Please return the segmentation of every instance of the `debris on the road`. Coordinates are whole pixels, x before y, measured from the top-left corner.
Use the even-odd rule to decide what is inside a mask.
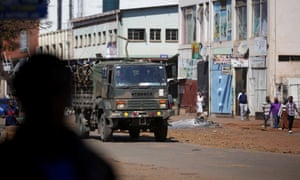
[[[222,127],[221,124],[217,123],[216,122],[197,118],[198,119],[188,119],[175,121],[171,123],[170,124],[169,128],[205,128],[218,127]]]

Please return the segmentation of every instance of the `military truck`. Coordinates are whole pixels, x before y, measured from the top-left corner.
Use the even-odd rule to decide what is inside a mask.
[[[113,132],[117,130],[128,132],[131,138],[138,138],[141,131],[146,131],[153,132],[156,140],[163,141],[167,138],[168,124],[168,119],[171,113],[168,104],[168,87],[165,66],[159,63],[153,63],[142,60],[117,59],[110,59],[96,60],[91,63],[83,64],[79,65],[74,72],[73,94],[72,107],[75,113],[77,128],[80,136],[87,137],[90,131],[98,130],[101,140],[106,141],[113,138]]]

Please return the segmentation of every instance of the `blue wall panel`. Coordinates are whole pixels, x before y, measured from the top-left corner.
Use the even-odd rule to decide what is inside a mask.
[[[229,66],[227,65],[219,64],[215,64],[211,63],[211,113],[215,113],[230,114],[232,113],[232,75],[223,74],[221,70],[223,65],[224,66]]]

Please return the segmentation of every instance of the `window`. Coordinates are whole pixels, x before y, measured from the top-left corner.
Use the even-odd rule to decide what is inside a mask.
[[[183,13],[184,17],[183,22],[183,32],[184,36],[183,43],[187,44],[191,44],[192,42],[196,41],[196,18],[195,14],[196,8],[194,7],[189,7],[187,8],[183,8]]]
[[[86,47],[88,43],[87,33],[86,35],[85,33],[85,35],[84,38],[85,36],[84,41],[84,47]]]
[[[253,14],[252,21],[252,35],[255,37],[262,36],[266,36],[267,34],[267,0],[253,0],[252,13]]]
[[[117,32],[117,29],[114,29],[114,42],[118,41],[117,40],[117,34],[118,36]]]
[[[300,61],[300,56],[294,55],[279,55],[279,61],[283,62],[294,61]]]
[[[166,29],[166,41],[178,41],[178,29]]]
[[[88,34],[88,46],[91,46],[92,40],[91,34]]]
[[[96,38],[96,33],[93,33],[93,46],[95,46],[97,42],[97,38],[96,40],[97,36]]]
[[[78,46],[78,36],[75,36],[75,48],[79,47]]]
[[[27,51],[27,32],[25,31],[21,31],[20,34],[20,50],[23,51]]]
[[[80,49],[83,45],[83,36],[81,34],[80,37],[79,47]]]
[[[102,40],[101,37],[101,32],[98,32],[98,41],[97,45],[100,45]]]
[[[104,30],[102,33],[102,44],[106,44],[106,32]]]
[[[112,30],[109,30],[109,42],[113,42],[114,36]]]
[[[236,3],[237,22],[236,24],[237,34],[237,39],[240,40],[246,40],[247,38],[247,0],[237,0]]]
[[[161,41],[161,29],[150,29],[150,41]]]
[[[213,7],[214,5],[214,20],[213,24],[214,28],[213,31],[213,35],[214,41],[218,41],[231,40],[232,28],[232,21],[231,4],[231,0],[221,0],[214,2]]]
[[[145,29],[128,29],[128,39],[130,40],[141,41],[145,41]]]

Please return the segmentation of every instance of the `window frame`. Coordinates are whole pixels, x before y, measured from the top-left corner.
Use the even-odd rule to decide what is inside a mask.
[[[127,30],[128,40],[130,40],[132,42],[142,42],[146,41],[146,29],[142,28],[130,28]]]
[[[182,28],[184,36],[183,37],[183,43],[186,44],[191,44],[196,41],[196,6],[188,6],[190,7],[186,7],[182,8],[183,20],[183,24]]]
[[[248,31],[247,14],[247,0],[236,0],[236,18],[237,16],[236,23],[236,35],[237,33],[236,39],[239,40],[246,40],[248,36]],[[241,4],[238,4],[238,2],[241,2]]]
[[[268,26],[267,28],[268,20],[268,10],[267,5],[268,7],[267,0],[252,0],[252,28],[251,33],[252,37],[266,37],[268,32]],[[265,19],[265,23],[264,21]],[[257,8],[259,9],[256,9]],[[257,15],[258,14],[260,15]]]
[[[149,33],[150,35],[149,34],[150,42],[161,42],[161,29],[157,28],[151,28]]]
[[[213,6],[214,13],[213,22],[213,40],[214,42],[231,41],[232,39],[232,14],[231,10],[232,4],[232,0],[217,0],[219,1],[214,1]],[[225,29],[221,29],[224,27],[225,25]]]
[[[178,42],[179,37],[178,30],[179,29],[173,28],[168,28],[166,29],[165,30],[165,38],[166,42]],[[174,40],[172,37],[174,37],[175,36]],[[169,30],[169,34],[168,32]]]
[[[27,32],[26,30],[22,30],[21,32],[20,30],[20,51],[22,52],[26,52],[28,49],[28,37]]]

